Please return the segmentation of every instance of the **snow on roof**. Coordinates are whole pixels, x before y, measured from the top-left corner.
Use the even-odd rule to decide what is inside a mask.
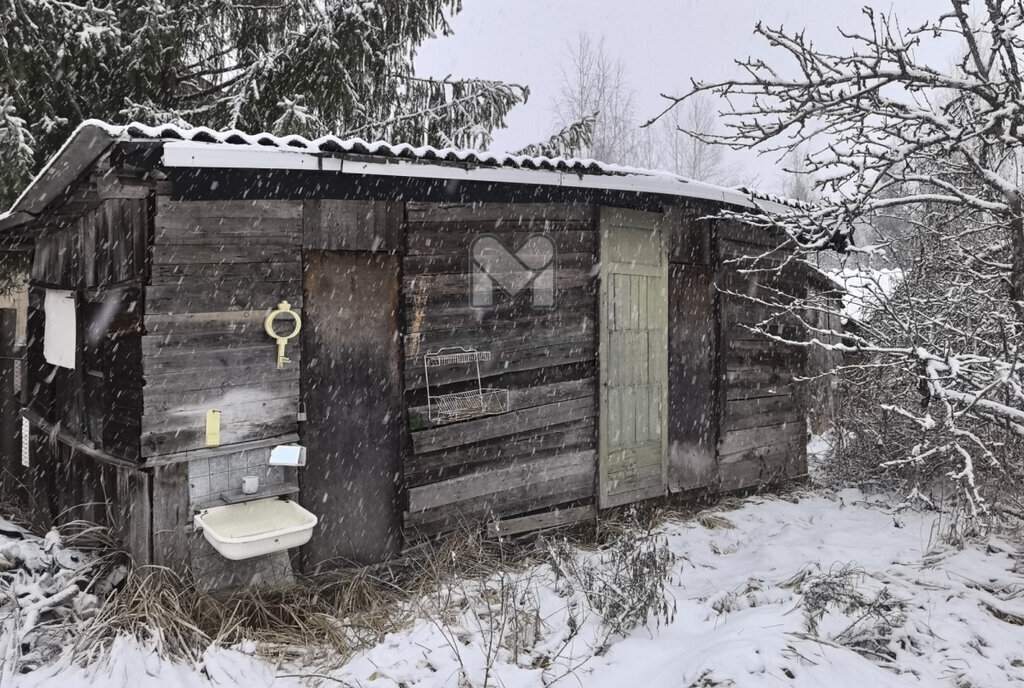
[[[814,204],[804,201],[765,192],[745,186],[738,186],[733,188],[739,192],[748,195],[754,199],[780,205],[792,209],[809,209],[814,207]]]
[[[440,148],[325,136],[311,140],[298,135],[277,136],[266,133],[250,134],[236,130],[217,131],[204,127],[187,128],[168,124],[153,126],[140,124],[114,125],[98,120],[85,120],[20,195],[8,212],[0,215],[0,230],[15,226],[35,216],[67,188],[111,145],[119,141],[151,141],[163,143],[165,167],[208,167],[262,169],[306,169],[352,173],[533,184],[643,192],[709,200],[744,207],[778,211],[792,210],[792,203],[742,188],[726,188],[688,179],[671,173],[610,164],[591,159],[556,157],[537,157],[451,148]]]

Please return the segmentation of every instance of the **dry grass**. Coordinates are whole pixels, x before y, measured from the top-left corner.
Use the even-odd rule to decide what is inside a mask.
[[[156,647],[162,655],[196,661],[211,643],[227,646],[251,640],[263,656],[280,660],[301,658],[307,662],[323,661],[332,656],[345,658],[358,649],[372,645],[408,620],[402,612],[402,596],[393,584],[360,570],[344,571],[275,588],[250,588],[217,595],[203,592],[174,572],[160,567],[128,567],[122,583],[78,637],[74,653],[85,662],[109,646],[116,636],[128,634]]]
[[[427,616],[438,623],[452,622],[465,608],[466,601],[457,594],[457,581],[486,580],[495,574],[519,571],[549,560],[544,538],[528,534],[509,540],[484,539],[479,528],[466,527],[442,538],[420,544],[413,555],[372,567],[343,569],[298,579],[292,584],[270,588],[252,588],[212,594],[203,591],[173,571],[161,567],[135,567],[107,529],[80,521],[61,528],[68,545],[91,554],[91,563],[82,571],[91,591],[106,599],[96,615],[82,626],[73,650],[79,661],[90,662],[120,635],[131,635],[166,656],[196,662],[212,642],[225,647],[251,641],[262,656],[275,661],[300,660],[305,666],[335,667],[356,652],[377,645],[385,636]],[[710,527],[731,527],[726,519],[711,512],[738,506],[739,500],[723,500],[710,509],[706,503],[664,501],[612,510],[595,523],[563,527],[557,534],[579,549],[595,549],[615,540],[627,531],[646,531],[666,521],[696,520]]]
[[[208,594],[171,570],[158,567],[134,567],[106,528],[77,522],[64,528],[68,545],[90,553],[94,559],[82,572],[96,593],[109,580],[116,581],[113,592],[79,634],[73,651],[80,662],[88,662],[107,649],[116,636],[129,635],[155,647],[162,655],[196,662],[211,642],[225,647],[250,640],[264,657],[277,660],[301,660],[306,664],[336,664],[358,651],[379,643],[386,634],[403,628],[425,609],[416,601],[431,596],[430,611],[444,617],[455,614],[457,601],[438,594],[448,582],[460,579],[479,579],[501,570],[517,570],[541,560],[541,551],[483,539],[477,532],[464,530],[427,545],[420,555],[373,567],[344,569],[298,579],[292,584],[269,588],[254,588]]]
[[[49,524],[42,522],[38,517],[42,510],[34,507],[31,501],[30,493],[16,476],[4,468],[0,473],[0,516],[14,523],[34,532],[44,532]]]

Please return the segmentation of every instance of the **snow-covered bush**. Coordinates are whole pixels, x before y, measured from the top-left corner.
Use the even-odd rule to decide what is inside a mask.
[[[893,596],[887,586],[878,586],[873,589],[867,585],[864,570],[849,564],[824,572],[803,571],[781,585],[802,595],[802,604],[808,634],[843,645],[861,653],[876,658],[895,659],[897,650],[890,644],[898,641],[896,637],[906,618],[905,604]]]
[[[582,555],[565,541],[549,542],[550,563],[567,594],[583,593],[591,609],[600,615],[603,626],[612,634],[623,635],[638,627],[646,625],[652,617],[656,623],[673,621],[676,605],[667,589],[676,559],[663,536],[638,529],[626,529],[608,544],[588,555]]]
[[[1024,81],[1024,4],[1007,0],[990,0],[979,13],[973,3],[951,0],[926,21],[904,22],[894,14],[866,8],[860,25],[841,28],[843,48],[822,51],[823,42],[785,28],[759,23],[754,32],[769,42],[779,59],[747,59],[740,77],[717,83],[695,82],[690,91],[672,99],[670,108],[710,92],[722,97],[724,126],[719,133],[688,132],[710,143],[798,156],[820,202],[764,212],[721,212],[725,219],[786,232],[796,253],[793,263],[812,262],[825,250],[886,261],[876,266],[900,275],[900,284],[840,331],[815,326],[823,309],[837,312],[836,299],[773,303],[805,321],[810,337],[787,342],[795,346],[818,347],[844,356],[846,406],[838,411],[845,425],[837,435],[853,452],[837,454],[839,462],[857,458],[871,479],[890,479],[878,469],[896,469],[902,483],[948,476],[972,515],[984,516],[995,501],[1008,500],[1010,512],[1024,517],[1024,294],[1024,109],[1019,107],[1020,84]],[[956,57],[941,65],[923,57],[936,51]],[[743,264],[748,271],[777,270],[772,265]],[[867,226],[875,230],[865,243],[859,235]]]

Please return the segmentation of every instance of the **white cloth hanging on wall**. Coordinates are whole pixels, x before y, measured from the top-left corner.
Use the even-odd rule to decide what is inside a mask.
[[[77,322],[75,304],[75,293],[71,291],[55,290],[48,289],[45,294],[44,307],[45,318],[43,347],[45,360],[53,365],[74,369],[76,365],[77,331]]]

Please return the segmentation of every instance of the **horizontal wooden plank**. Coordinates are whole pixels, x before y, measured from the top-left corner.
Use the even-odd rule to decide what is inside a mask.
[[[806,352],[800,349],[780,348],[770,345],[746,351],[734,349],[728,349],[725,353],[725,361],[727,369],[762,369],[801,370],[806,358]]]
[[[153,376],[178,373],[184,374],[190,371],[208,371],[212,373],[222,370],[230,370],[244,366],[263,365],[269,368],[276,368],[278,351],[275,342],[267,337],[265,342],[257,346],[241,348],[215,349],[200,349],[192,353],[185,351],[180,355],[166,355],[162,352],[143,357],[143,373],[147,379]],[[289,366],[298,366],[301,359],[301,348],[295,343],[285,349],[286,355],[290,360]]]
[[[451,504],[489,496],[506,489],[511,485],[520,486],[570,478],[584,471],[596,476],[596,452],[591,450],[557,455],[538,459],[529,458],[518,460],[512,464],[495,469],[485,469],[466,475],[414,488],[408,491],[408,511],[413,513]]]
[[[298,364],[290,363],[280,370],[276,369],[276,360],[269,365],[265,363],[218,368],[214,370],[177,372],[155,375],[147,375],[145,379],[145,395],[154,390],[163,393],[208,389],[224,389],[271,382],[298,379],[300,375]]]
[[[730,410],[727,402],[727,411],[721,427],[725,431],[740,430],[780,424],[796,424],[806,419],[806,412],[802,409],[788,409],[747,414],[740,414]],[[755,399],[751,401],[758,401],[761,399]],[[767,397],[773,399],[779,397]]]
[[[298,259],[279,262],[259,263],[192,264],[186,265],[155,265],[151,271],[151,284],[156,285],[178,284],[185,282],[194,282],[212,285],[218,285],[226,280],[241,279],[264,282],[300,282],[302,278],[302,265]],[[283,260],[292,256],[282,256]]]
[[[572,399],[589,397],[593,397],[596,392],[596,378],[589,377],[584,379],[538,385],[525,388],[513,388],[509,390],[509,409],[520,409]],[[422,427],[429,424],[428,415],[428,406],[424,404],[408,408],[411,427]]]
[[[504,414],[477,419],[412,433],[413,448],[415,453],[434,451],[511,434],[545,426],[568,422],[595,415],[594,398],[580,398],[518,410],[514,410]]]
[[[153,415],[163,413],[178,413],[199,410],[218,409],[222,406],[232,406],[242,403],[283,399],[293,399],[297,407],[299,391],[299,379],[271,381],[260,384],[248,384],[243,380],[241,385],[233,387],[165,392],[157,389],[146,389],[144,408],[146,415]]]
[[[461,331],[486,333],[516,330],[547,331],[585,327],[592,330],[596,317],[597,297],[592,293],[581,294],[582,300],[571,303],[564,298],[559,298],[555,309],[523,309],[515,310],[499,308],[475,311],[469,308],[466,299],[448,309],[421,302],[414,298],[406,298],[404,312],[407,338],[431,332],[457,334]]]
[[[141,439],[142,453],[143,457],[205,448],[205,423],[194,426],[164,430],[148,430],[144,427]],[[221,443],[225,445],[263,439],[297,432],[297,423],[293,412],[290,416],[262,419],[241,419],[221,426]]]
[[[468,275],[464,273],[454,274],[428,274],[410,275],[406,273],[403,282],[404,293],[420,295],[434,296],[446,294],[456,294],[468,297],[470,287]],[[588,267],[576,269],[556,269],[555,274],[555,286],[556,294],[573,288],[590,287],[596,283],[596,275],[591,274],[591,269]]]
[[[490,382],[490,378],[512,373],[593,361],[596,355],[594,342],[588,338],[579,341],[519,348],[508,350],[492,350],[493,358],[486,366],[481,363],[481,376]],[[435,379],[438,385],[476,380],[476,369],[459,368],[452,367],[436,373],[432,370],[431,375],[432,385]],[[422,359],[407,362],[404,378],[406,391],[426,388]]]
[[[763,248],[758,246],[750,246],[730,241],[719,241],[718,250],[719,259],[727,270],[779,270],[792,256],[791,252],[784,249]]]
[[[793,385],[782,385],[778,386],[768,386],[762,387],[752,386],[729,386],[726,390],[726,398],[727,402],[779,397],[784,398],[788,398],[794,396],[797,391]]]
[[[142,338],[142,349],[145,356],[156,355],[169,357],[194,355],[204,351],[216,349],[233,349],[254,348],[261,349],[268,344],[275,345],[275,341],[268,336],[261,322],[259,328],[255,327],[226,332],[192,333],[185,334],[172,331],[167,334],[151,334]],[[293,339],[286,348],[288,352],[298,343]]]
[[[150,286],[146,288],[146,311],[153,314],[238,310],[272,310],[282,301],[287,301],[296,308],[302,308],[302,288],[300,282],[265,282],[249,280],[244,278],[223,279],[213,287],[207,283],[189,281],[174,285]]]
[[[198,449],[189,450],[173,453],[154,455],[146,458],[146,465],[164,465],[204,458],[210,458],[227,454],[275,446],[282,444],[293,444],[299,442],[299,435],[293,432],[281,435],[268,437],[241,443],[237,443],[209,448],[205,447]]]
[[[222,437],[228,426],[244,423],[273,422],[297,422],[298,397],[270,398],[254,398],[250,396],[242,396],[230,390],[209,407],[157,410],[147,407],[141,421],[143,435],[180,430],[205,429],[205,419],[208,409],[220,411],[221,417]]]
[[[493,235],[511,251],[517,251],[529,237],[538,232],[539,228],[508,229],[507,226],[483,227],[461,227],[457,225],[438,226],[434,225],[418,228],[411,225],[407,227],[406,240],[406,248],[408,256],[423,255],[460,255],[468,257],[469,248],[472,241],[483,234]],[[555,243],[556,253],[582,253],[593,254],[596,249],[596,232],[586,229],[572,229],[574,230],[544,231]]]
[[[527,347],[540,334],[549,343],[595,339],[595,320],[592,314],[576,312],[563,312],[560,317],[540,320],[514,321],[494,321],[486,324],[468,323],[460,327],[407,331],[404,344],[404,354],[408,361],[415,361],[422,366],[422,354],[444,347],[465,346],[468,342],[487,341],[489,351],[493,345],[503,350]]]
[[[580,466],[581,470],[568,477],[520,486],[511,486],[484,499],[474,499],[450,504],[430,510],[405,514],[406,537],[427,536],[457,529],[473,523],[479,524],[482,520],[506,518],[567,504],[576,505],[593,499],[595,488],[593,469],[586,470],[586,466]]]
[[[729,367],[726,372],[726,381],[729,386],[770,386],[787,385],[793,382],[794,378],[800,375],[803,371],[790,368],[763,368],[747,367],[736,369]]]
[[[407,276],[413,276],[447,274],[461,274],[465,275],[469,272],[470,262],[468,251],[462,251],[455,253],[448,254],[408,255],[402,257],[403,273]],[[564,251],[556,254],[555,258],[558,270],[591,270],[596,263],[596,256],[592,251],[584,252],[572,252]]]
[[[163,245],[155,245],[151,248],[153,265],[178,265],[240,263],[279,263],[286,254],[280,246],[268,246],[243,243],[227,243],[213,246],[197,244]]]
[[[747,356],[762,352],[770,352],[775,355],[799,355],[807,348],[794,344],[786,344],[773,340],[769,340],[763,337],[756,339],[730,339],[726,341],[726,348],[725,352],[727,356]]]
[[[223,217],[293,219],[301,219],[303,212],[303,202],[290,200],[243,200],[221,201],[176,201],[164,196],[158,196],[156,210],[158,221],[172,216],[183,218],[214,218]]]
[[[406,204],[406,214],[408,222],[451,222],[474,221],[507,221],[511,219],[520,222],[545,220],[587,222],[591,221],[595,212],[594,206],[581,204],[541,204],[519,203],[512,204],[492,203],[426,203],[414,202]]]
[[[261,332],[265,335],[264,322],[272,307],[260,310],[244,311],[236,310],[232,311],[202,312],[167,314],[158,314],[148,313],[144,315],[144,324],[147,332],[152,338],[148,346],[157,346],[158,337],[190,336],[196,334],[219,333],[250,333]],[[143,347],[147,346],[146,337],[143,337]],[[295,310],[301,313],[300,308]]]
[[[774,248],[787,243],[792,244],[792,240],[783,232],[777,230],[762,228],[740,223],[724,222],[717,222],[715,229],[719,241],[736,242],[740,244]]]
[[[505,537],[517,534],[536,531],[578,523],[583,521],[596,519],[598,510],[592,505],[564,508],[521,517],[497,520],[488,523],[487,530],[488,537],[494,538]]]
[[[718,488],[722,493],[761,485],[764,468],[764,463],[755,459],[747,461],[737,462],[719,466],[719,481]]]
[[[786,325],[770,324],[760,325],[751,320],[748,327],[732,322],[726,324],[724,336],[728,341],[737,340],[743,340],[766,343],[775,341],[770,337],[778,337],[791,342],[798,342],[807,340],[806,332],[803,328]]]
[[[407,376],[421,376],[423,372],[423,356],[444,346],[456,346],[469,347],[490,353],[491,359],[480,363],[481,374],[507,372],[509,363],[526,356],[538,348],[549,348],[549,357],[553,362],[558,354],[568,348],[581,348],[594,353],[597,344],[591,322],[581,321],[580,325],[548,330],[529,328],[525,330],[483,329],[470,328],[454,333],[434,332],[409,338],[405,346]],[[472,368],[468,373],[475,378],[476,366],[446,366],[438,369],[431,369],[431,379],[436,384],[442,384],[442,380],[452,380],[469,379],[462,367]]]
[[[719,454],[723,457],[778,444],[787,444],[806,440],[807,430],[805,421],[723,432],[718,447]]]
[[[737,299],[739,295],[763,297],[768,296],[776,297],[795,296],[804,294],[807,287],[806,278],[794,276],[791,272],[779,269],[759,270],[754,272],[742,271],[734,267],[726,267],[717,279],[717,283],[723,294],[723,298],[730,301]]]
[[[559,453],[595,448],[597,440],[595,417],[527,430],[493,439],[421,454],[411,454],[404,457],[403,464],[405,484],[410,487],[425,484],[472,471],[485,464],[499,465],[513,457],[528,456],[543,457]]]
[[[787,396],[775,396],[756,399],[727,401],[725,408],[725,415],[746,416],[783,411],[801,412],[804,410],[799,397]]]
[[[182,227],[158,226],[155,231],[154,246],[200,245],[216,247],[226,244],[237,243],[273,247],[282,252],[298,251],[302,240],[300,220],[248,220],[244,218],[224,218],[216,220],[197,220]]]
[[[791,443],[770,445],[735,454],[719,457],[720,490],[726,491],[762,485],[768,482],[801,475],[806,472],[806,443],[801,441]]]
[[[428,321],[436,317],[458,314],[467,322],[490,322],[502,320],[509,321],[541,313],[542,309],[534,308],[529,291],[520,292],[514,299],[499,291],[493,307],[486,309],[474,309],[469,306],[469,291],[436,294],[412,292],[406,290],[404,301],[407,310],[425,314]],[[567,310],[586,309],[593,312],[597,305],[596,284],[588,284],[583,286],[567,287],[556,291],[554,312],[563,312]]]

